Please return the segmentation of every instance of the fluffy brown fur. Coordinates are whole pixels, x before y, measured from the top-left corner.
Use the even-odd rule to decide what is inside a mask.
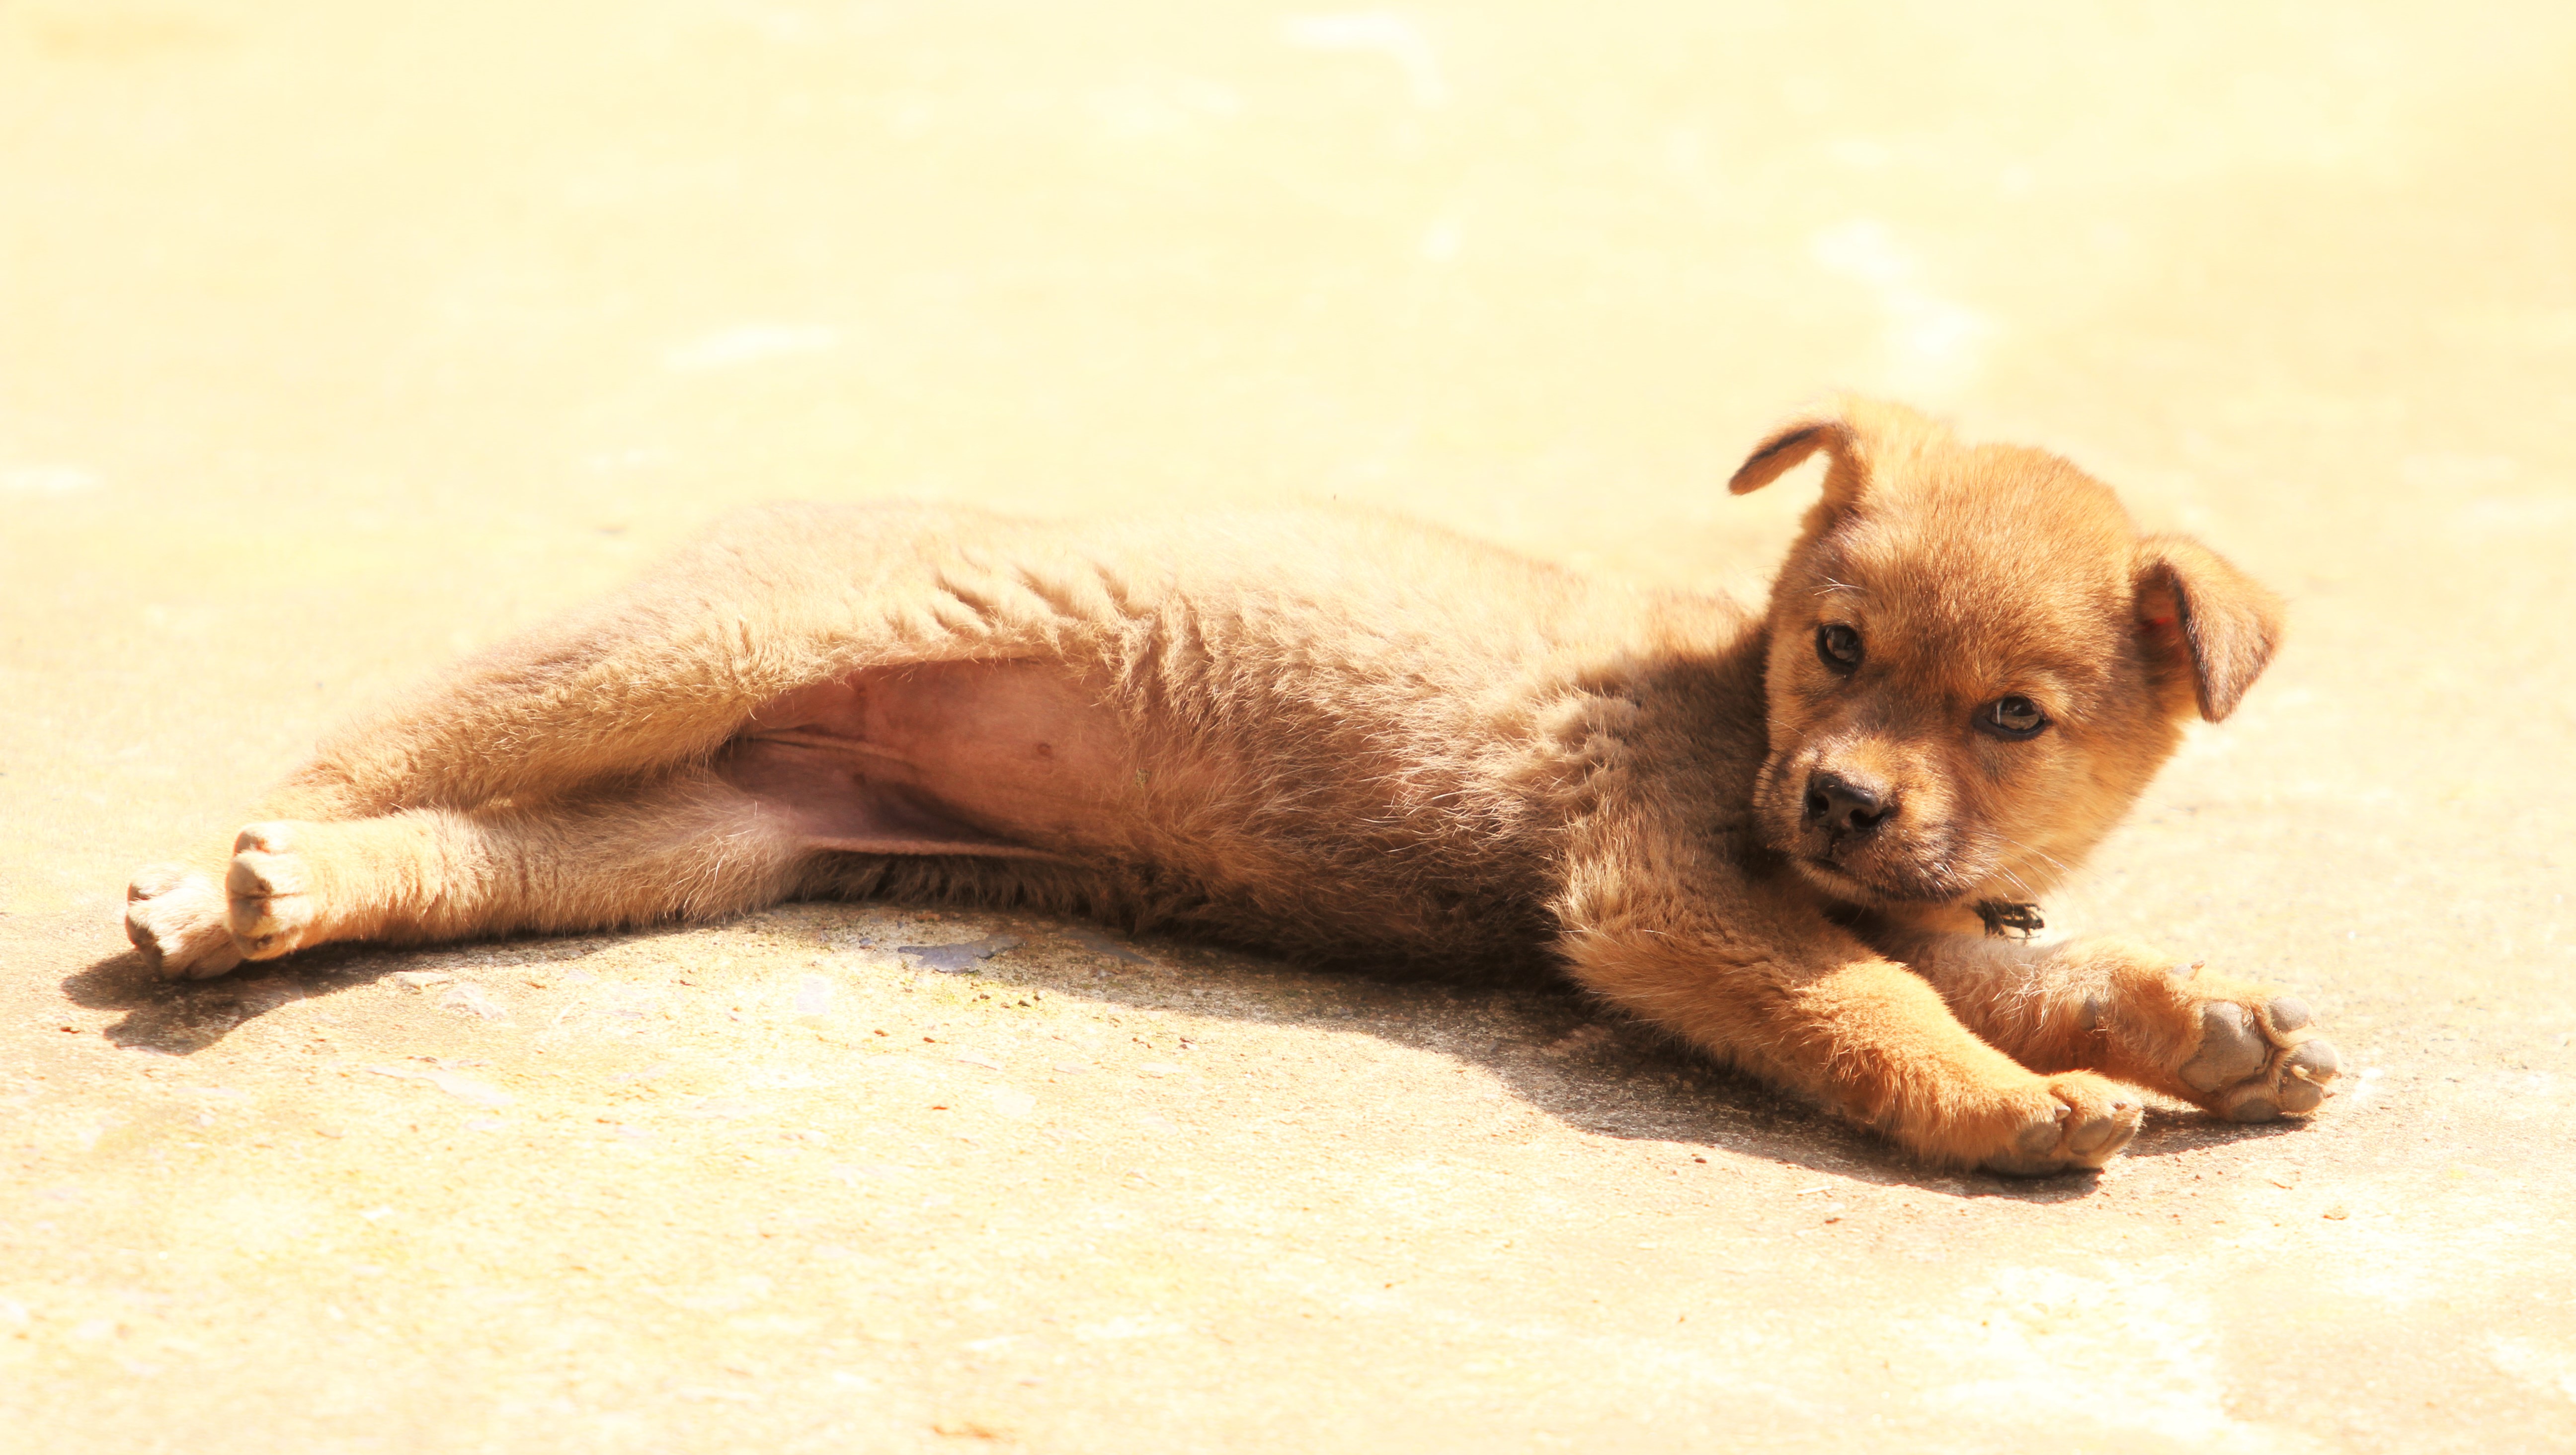
[[[926,507],[777,507],[740,516],[627,592],[467,666],[400,709],[332,737],[222,853],[137,875],[128,933],[163,974],[202,976],[333,940],[420,940],[710,917],[799,896],[890,894],[1030,905],[1209,934],[1305,957],[1483,972],[1544,962],[1719,1058],[1814,1097],[1936,1162],[2028,1173],[2101,1165],[2130,1140],[2146,1086],[2243,1120],[2312,1111],[2337,1067],[2297,1002],[2124,943],[2038,944],[1988,933],[1995,905],[2032,901],[2100,839],[2175,745],[2186,716],[2224,717],[2263,667],[2277,633],[2275,600],[2202,546],[2138,534],[2110,492],[2055,456],[1962,443],[1911,410],[1853,401],[1780,430],[1733,479],[1742,493],[1822,450],[1831,469],[1762,617],[1723,599],[1628,590],[1390,519],[1306,513],[1067,527]]]

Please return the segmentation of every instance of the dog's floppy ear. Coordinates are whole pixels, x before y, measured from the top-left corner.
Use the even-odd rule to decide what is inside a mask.
[[[1839,512],[1857,503],[1874,469],[1885,467],[1901,456],[1920,452],[1929,440],[1944,433],[1939,425],[1905,406],[1854,398],[1842,398],[1779,427],[1752,452],[1729,480],[1730,493],[1744,494],[1768,484],[1821,449],[1830,461],[1822,499],[1828,512]]]
[[[1840,417],[1808,417],[1786,424],[1767,437],[1748,457],[1729,480],[1730,493],[1744,494],[1768,484],[1821,449],[1828,450],[1833,475],[1847,470],[1856,445],[1849,425]],[[1836,486],[1829,480],[1826,493],[1833,494]]]
[[[2211,550],[2184,536],[2154,536],[2141,541],[2136,583],[2137,612],[2152,653],[2188,657],[2201,717],[2214,723],[2229,715],[2268,663],[2281,633],[2282,605],[2278,598]]]

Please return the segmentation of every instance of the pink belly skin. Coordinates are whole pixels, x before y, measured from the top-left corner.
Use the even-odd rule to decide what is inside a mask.
[[[1050,859],[1115,838],[1118,821],[1132,811],[1132,744],[1117,718],[1060,664],[1028,662],[930,664],[871,670],[802,690],[763,705],[727,748],[720,767],[730,781],[760,798],[814,848],[890,854],[959,854]]]

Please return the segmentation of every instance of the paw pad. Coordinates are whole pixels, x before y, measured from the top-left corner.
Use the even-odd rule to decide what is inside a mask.
[[[2339,1076],[2340,1058],[2334,1047],[2325,1041],[2312,1039],[2297,1046],[2283,1064],[2280,1099],[2281,1108],[2285,1113],[2300,1114],[2314,1110],[2325,1099],[2324,1085]]]
[[[2203,1092],[2213,1092],[2247,1077],[2261,1069],[2270,1049],[2243,1007],[2228,1002],[2211,1002],[2202,1009],[2203,1033],[2200,1050],[2178,1073],[2186,1085]]]
[[[1988,1158],[1981,1166],[1987,1171],[2011,1176],[2034,1177],[2075,1170],[2099,1168],[2126,1147],[2141,1125],[2142,1107],[2136,1099],[2110,1083],[2087,1077],[2062,1078],[2050,1087],[2050,1104],[2012,1134],[2009,1152]]]
[[[2340,1071],[2340,1058],[2332,1044],[2313,1036],[2293,1042],[2288,1038],[2313,1024],[2314,1014],[2304,1002],[2284,995],[2265,1002],[2258,1014],[2236,1004],[2216,1001],[2202,1006],[2202,1046],[2176,1073],[2185,1085],[2208,1096],[2213,1109],[2235,1122],[2259,1123],[2312,1112],[2321,1106]]]
[[[2097,1166],[2126,1147],[2138,1129],[2138,1114],[2131,1101],[2119,1100],[2111,1103],[2105,1114],[2081,1118],[2067,1137],[2067,1151],[2084,1165]]]

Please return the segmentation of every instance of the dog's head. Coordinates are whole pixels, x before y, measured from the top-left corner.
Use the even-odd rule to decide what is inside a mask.
[[[1766,674],[1769,744],[1754,804],[1766,840],[1832,897],[1864,905],[2035,899],[2110,828],[2177,744],[2185,717],[2224,718],[2267,663],[2279,631],[2279,602],[2208,549],[2180,536],[2141,537],[2112,493],[2067,462],[2035,449],[1962,445],[1943,427],[1904,407],[1851,401],[1783,427],[1751,455],[1730,482],[1736,494],[1759,488],[1819,450],[1830,458],[1824,489],[1772,592]]]

